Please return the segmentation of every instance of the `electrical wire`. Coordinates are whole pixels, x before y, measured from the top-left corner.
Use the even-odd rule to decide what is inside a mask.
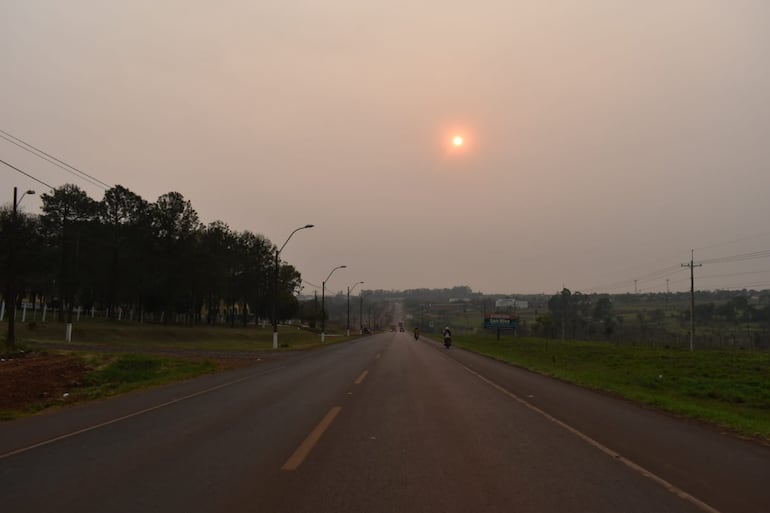
[[[770,270],[763,270],[761,271],[752,271],[732,273],[721,274],[711,275],[699,275],[698,278],[701,279],[708,279],[737,276],[758,274],[769,273]]]
[[[711,245],[698,248],[695,248],[695,251],[701,251],[706,249],[710,249],[716,247],[724,246],[737,243],[742,242],[749,240],[755,240],[769,236],[770,236],[770,232],[763,232],[757,234],[725,242],[713,244]]]
[[[106,190],[111,188],[110,185],[87,173],[67,163],[23,140],[1,129],[0,130],[0,138],[1,138],[34,155],[56,166],[70,174],[76,177],[84,180],[95,186]]]
[[[47,187],[52,190],[54,190],[54,187],[41,180],[22,170],[8,163],[1,159],[0,158],[0,163],[4,164],[9,167],[20,173],[37,182]]]
[[[701,260],[700,263],[705,264],[713,264],[722,263],[737,262],[770,257],[770,250],[762,250],[753,252],[747,253],[704,260]]]
[[[587,289],[587,293],[602,291],[611,291],[619,288],[628,286],[635,281],[638,283],[655,281],[673,276],[686,270],[680,265],[668,267],[643,275],[635,280],[624,280],[598,287]],[[701,260],[698,263],[705,264],[718,264],[740,262],[764,258],[770,258],[770,249],[709,259]],[[720,277],[726,277],[747,274],[756,274],[769,271],[760,271],[758,272],[735,273],[719,275],[712,275],[698,276],[698,280]],[[689,281],[689,277],[674,280],[670,280],[670,284],[674,284]]]
[[[674,265],[656,272],[647,274],[642,277],[637,278],[636,282],[641,282],[656,281],[678,273],[682,271],[681,265]]]
[[[591,293],[601,291],[611,291],[617,289],[628,287],[636,281],[637,283],[655,281],[677,274],[683,271],[680,265],[674,265],[643,275],[639,278],[622,280],[601,286],[594,287],[586,290],[587,293]]]
[[[308,285],[314,288],[319,289],[323,287],[314,284],[308,281],[303,279],[302,281],[303,283]]]

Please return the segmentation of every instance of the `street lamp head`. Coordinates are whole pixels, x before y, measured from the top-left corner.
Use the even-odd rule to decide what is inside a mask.
[[[14,212],[20,205],[24,198],[28,195],[34,195],[35,191],[30,189],[23,192],[18,200],[16,198],[16,192],[17,188],[15,186],[14,188],[14,206],[13,204]]]
[[[323,282],[325,284],[330,278],[335,271],[339,269],[345,268],[348,266],[344,265],[340,265],[340,266],[335,267],[331,270],[329,274]]]
[[[291,232],[291,233],[283,244],[280,248],[280,249],[276,247],[277,251],[276,252],[276,258],[277,260],[278,256],[283,250],[286,245],[295,233],[300,230],[314,227],[314,225],[312,224],[307,224],[307,225],[300,227],[297,228]]]

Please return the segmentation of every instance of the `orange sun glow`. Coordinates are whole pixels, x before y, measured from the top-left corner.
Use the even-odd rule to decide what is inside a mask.
[[[463,142],[463,137],[456,135],[455,137],[454,135],[452,142],[454,146],[462,146]]]

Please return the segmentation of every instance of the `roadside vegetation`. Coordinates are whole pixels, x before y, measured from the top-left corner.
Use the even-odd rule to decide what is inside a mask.
[[[64,325],[57,323],[31,323],[19,325],[17,350],[12,353],[0,352],[0,420],[9,420],[74,403],[104,398],[144,388],[158,386],[236,367],[255,365],[294,351],[308,350],[349,340],[355,337],[327,335],[326,343],[321,344],[319,333],[283,326],[279,330],[280,349],[272,350],[272,328],[237,328],[198,326],[168,326],[132,323],[87,321],[75,325],[72,343],[62,343]]]
[[[540,295],[527,298],[528,306],[512,313],[520,320],[516,337],[504,330],[498,340],[495,332],[483,330],[484,313],[494,312],[494,297],[473,294],[467,286],[437,291],[368,291],[350,325],[382,327],[404,320],[408,327],[418,326],[427,337],[436,334],[447,324],[453,328],[456,345],[540,373],[619,396],[675,414],[717,425],[740,435],[770,441],[770,296],[767,291],[704,295],[700,301],[708,307],[696,307],[695,351],[689,351],[689,313],[686,295],[583,295],[565,290],[551,297]],[[96,398],[184,379],[225,368],[222,359],[239,358],[249,365],[293,351],[321,347],[319,332],[281,325],[278,351],[273,350],[271,326],[196,323],[184,324],[143,323],[127,320],[85,318],[74,324],[71,343],[64,345],[64,323],[31,321],[17,324],[18,346],[30,352],[73,355],[84,370],[65,387],[71,401]],[[345,299],[336,296],[336,321],[328,323],[329,332],[344,333]],[[61,393],[35,399],[29,412],[61,403]],[[400,301],[406,305],[405,319],[396,319],[391,306]],[[327,334],[327,345],[356,338]],[[30,383],[39,382],[41,376],[58,374],[43,370],[27,378]],[[310,312],[319,310],[316,299],[304,304]]]
[[[708,422],[742,435],[770,442],[770,353],[735,350],[704,350],[691,352],[686,350],[604,342],[557,340],[504,336],[499,341],[494,334],[463,334],[455,337],[455,345],[540,373],[594,389],[611,393],[679,415]]]
[[[690,293],[600,294],[583,294],[565,289],[552,295],[491,296],[474,293],[468,288],[456,287],[440,292],[424,290],[396,292],[406,302],[410,323],[428,336],[438,336],[444,325],[452,326],[456,345],[539,373],[612,394],[674,414],[710,423],[740,435],[770,442],[770,290],[700,291],[695,294],[695,333],[692,339],[694,351],[690,351]],[[503,314],[517,319],[516,336],[506,330],[484,329],[484,316],[488,313]]]
[[[181,351],[226,352],[272,351],[272,329],[270,324],[263,328],[254,326],[230,328],[226,326],[142,324],[128,321],[99,321],[85,320],[73,326],[71,347],[75,348],[95,345],[107,349],[114,348],[135,351],[177,350]],[[64,325],[57,322],[50,323],[29,323],[17,326],[17,338],[27,344],[58,344],[64,340]],[[280,326],[279,331],[279,351],[309,349],[320,345],[320,335],[314,331],[288,326]],[[326,345],[348,339],[346,336],[327,333]]]
[[[203,359],[195,360],[143,354],[46,352],[31,355],[29,362],[3,358],[0,364],[0,379],[4,395],[0,401],[0,420],[10,420],[60,406],[109,397],[142,388],[151,387],[188,379],[218,370],[220,366],[215,361]]]

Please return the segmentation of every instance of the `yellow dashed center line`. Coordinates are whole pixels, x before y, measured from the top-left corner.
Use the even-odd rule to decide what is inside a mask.
[[[341,406],[336,406],[331,409],[321,421],[296,450],[283,466],[281,470],[294,471],[299,467],[334,420],[341,410]]]
[[[361,384],[361,382],[365,379],[368,374],[368,370],[366,370],[361,373],[361,374],[355,381],[354,383],[357,385]]]

